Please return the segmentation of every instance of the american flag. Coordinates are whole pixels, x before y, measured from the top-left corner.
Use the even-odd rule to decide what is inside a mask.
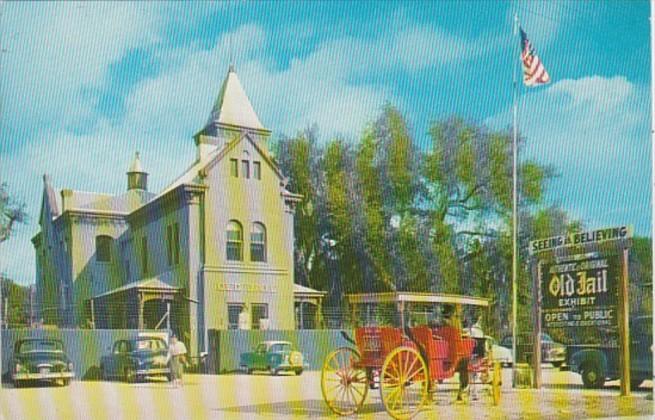
[[[520,29],[521,45],[521,58],[524,76],[523,81],[526,86],[534,86],[542,84],[546,84],[550,82],[550,78],[540,59],[537,55],[531,43],[528,39],[526,34],[521,27]]]

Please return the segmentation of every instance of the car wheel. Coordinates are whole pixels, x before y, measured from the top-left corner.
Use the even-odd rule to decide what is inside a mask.
[[[65,387],[70,385],[71,380],[70,378],[66,378],[62,380],[62,385]]]
[[[303,373],[303,369],[302,368],[300,369],[296,369],[295,372],[296,375],[299,376]]]
[[[123,375],[125,382],[130,383],[134,383],[136,378],[136,376],[133,368],[127,367],[126,367],[124,371],[124,375]]]
[[[605,379],[602,373],[600,368],[594,363],[589,363],[584,366],[581,374],[583,383],[586,388],[600,388],[604,385]]]
[[[558,368],[562,366],[563,362],[562,361],[558,361],[556,362],[552,362],[553,367]]]

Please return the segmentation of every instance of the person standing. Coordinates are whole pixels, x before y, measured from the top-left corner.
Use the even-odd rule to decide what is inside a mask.
[[[462,333],[463,333],[462,324],[458,308],[454,305],[444,305],[442,312],[442,317],[443,315],[445,325],[453,329],[454,333],[453,336],[456,341],[453,346],[456,350],[457,355],[453,355],[457,363],[456,370],[459,375],[459,389],[457,395],[457,402],[465,402],[464,398],[468,397],[469,389],[469,374],[468,369],[469,361],[468,357],[464,357]]]
[[[170,340],[168,352],[168,358],[170,366],[172,380],[175,387],[182,386],[183,367],[187,365],[186,355],[187,351],[186,347],[183,342],[178,340],[177,336],[173,334]]]

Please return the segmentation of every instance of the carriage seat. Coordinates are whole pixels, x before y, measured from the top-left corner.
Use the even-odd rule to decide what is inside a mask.
[[[447,358],[451,364],[455,364],[459,360],[463,358],[470,358],[476,343],[474,339],[462,337],[462,332],[460,329],[450,326],[441,326],[443,327],[432,328],[433,337],[443,339],[447,345]]]

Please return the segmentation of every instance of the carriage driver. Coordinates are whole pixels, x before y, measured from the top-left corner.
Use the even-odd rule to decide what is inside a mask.
[[[456,369],[459,375],[459,390],[457,396],[457,402],[463,402],[464,396],[468,394],[469,382],[468,366],[469,362],[468,357],[462,357],[458,362]],[[444,324],[453,328],[459,331],[458,337],[461,337],[462,331],[462,323],[455,305],[448,304],[442,307],[442,315]],[[462,345],[458,342],[457,349]],[[459,351],[458,351],[458,353],[464,353]]]

